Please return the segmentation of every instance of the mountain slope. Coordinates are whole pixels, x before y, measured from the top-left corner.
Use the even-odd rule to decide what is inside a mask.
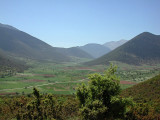
[[[131,119],[140,120],[155,120],[160,118],[160,74],[146,81],[140,83],[124,90],[121,92],[121,96],[126,97],[132,97],[135,103],[136,103],[132,109],[132,115],[130,114],[130,118],[131,116],[134,117]]]
[[[121,95],[125,97],[132,96],[135,101],[140,102],[153,100],[152,101],[160,100],[160,74],[148,80],[135,85],[122,91]]]
[[[82,46],[79,47],[79,48],[91,55],[95,58],[101,57],[101,56],[106,54],[106,53],[110,52],[110,49],[102,45],[98,44],[97,44],[91,43],[93,44],[89,44]]]
[[[62,53],[68,56],[72,56],[82,58],[91,58],[89,59],[93,58],[91,55],[77,47],[73,47],[69,48],[56,48],[58,52]]]
[[[144,64],[151,64],[160,63],[160,37],[159,35],[155,35],[148,32],[144,32],[135,37],[123,45],[119,47],[107,54],[97,59],[87,63],[85,63],[89,65],[102,64],[106,64],[110,62],[108,61],[119,61],[124,63],[137,65]]]
[[[35,59],[45,60],[50,59],[54,60],[55,61],[69,61],[70,59],[69,57],[63,54],[56,51],[56,49],[42,41],[24,32],[18,30],[14,28],[9,26],[10,27],[4,25],[0,25],[0,47],[2,50],[7,52],[13,55]]]
[[[1,71],[5,72],[7,70],[12,70],[20,72],[22,72],[30,66],[25,65],[25,63],[21,61],[18,61],[10,59],[9,57],[5,55],[5,54],[1,49],[0,52],[0,73]]]
[[[9,29],[18,30],[18,29],[14,27],[9,25],[3,24],[0,23],[0,27],[8,28]]]
[[[115,41],[107,42],[104,44],[103,45],[107,47],[111,50],[113,50],[118,47],[122,45],[128,41],[129,40],[118,40],[120,41]]]

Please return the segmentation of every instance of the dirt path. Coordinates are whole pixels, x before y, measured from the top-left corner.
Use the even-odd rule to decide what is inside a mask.
[[[28,88],[26,89],[30,88],[43,86],[48,85],[50,85],[62,83],[70,83],[81,82],[85,80],[88,80],[86,79],[83,79],[75,81],[61,82],[50,83],[38,85],[25,87],[21,88],[5,89],[1,90],[0,89],[0,93],[1,91],[5,91],[16,90],[24,89]]]

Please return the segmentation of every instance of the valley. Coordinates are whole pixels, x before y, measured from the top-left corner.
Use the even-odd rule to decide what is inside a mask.
[[[160,28],[160,15],[158,11],[160,11],[160,0],[134,0],[130,1],[124,0],[119,1],[95,0],[52,0],[48,1],[40,0],[25,0],[21,1],[15,0],[4,0],[0,2],[0,94],[0,120],[160,120]]]
[[[126,40],[122,40],[114,42],[108,42],[104,44],[90,43],[83,46],[80,46],[68,48],[64,48],[54,47],[30,35],[11,26],[0,24],[0,37],[1,35],[0,44],[0,119],[4,120],[9,119],[37,119],[41,120],[43,119],[72,120],[88,119],[89,120],[96,120],[108,118],[133,119],[137,120],[146,119],[155,119],[159,118],[159,97],[160,53],[160,36],[148,32],[144,32],[127,41]],[[104,114],[103,118],[98,114]],[[107,115],[113,115],[112,117]]]
[[[51,62],[38,62],[33,60],[28,61],[28,65],[32,66],[32,67],[25,71],[20,73],[15,73],[12,75],[6,74],[6,76],[0,74],[1,78],[0,79],[0,95],[24,95],[31,94],[32,92],[33,87],[35,87],[39,89],[41,93],[46,94],[46,93],[70,95],[75,94],[76,88],[76,87],[82,83],[83,83],[87,84],[89,79],[88,80],[88,75],[94,73],[98,73],[102,74],[108,67],[108,65],[103,65],[87,66],[80,63],[88,60],[80,60],[80,59],[74,62],[69,62],[60,64]],[[155,66],[150,66],[146,65],[140,66],[136,66],[128,65],[123,63],[117,62],[116,64],[118,67],[116,74],[119,76],[121,88],[125,89],[134,85],[138,83],[146,80],[160,73],[160,64]]]

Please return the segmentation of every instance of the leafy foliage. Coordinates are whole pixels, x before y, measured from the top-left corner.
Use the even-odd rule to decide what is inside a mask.
[[[90,82],[89,80],[89,85],[87,86],[83,84],[77,89],[77,94],[76,92],[77,97],[80,102],[80,111],[83,119],[94,120],[100,120],[121,118],[124,119],[127,112],[127,110],[128,106],[132,105],[132,101],[128,98],[123,98],[119,96],[120,91],[120,87],[118,78],[115,74],[116,70],[116,67],[112,65],[111,65],[109,69],[104,73],[104,75],[97,74],[93,74],[89,76]]]
[[[57,120],[64,120],[69,119],[73,117],[73,118],[78,116],[78,102],[75,98],[74,96],[63,96],[65,95],[58,96],[54,96],[50,94],[42,95],[35,87],[33,90],[33,97],[32,95],[24,96],[4,97],[0,97],[0,119],[3,120],[9,119],[26,120],[30,119],[31,120],[35,119],[42,120],[46,119],[48,120],[52,119],[52,120],[56,119]]]

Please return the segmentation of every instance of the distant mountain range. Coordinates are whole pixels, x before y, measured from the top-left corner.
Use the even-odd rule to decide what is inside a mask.
[[[98,58],[108,53],[114,49],[122,45],[128,41],[126,40],[118,40],[120,41],[115,41],[107,42],[104,44],[103,45],[95,43],[90,43],[83,46],[78,47],[83,50],[95,58]]]
[[[92,43],[82,46],[79,47],[79,48],[86,52],[95,58],[101,57],[103,55],[111,51],[110,49],[102,45],[94,43]]]
[[[42,41],[24,32],[19,30],[16,28],[9,25],[1,24],[0,22],[0,37],[1,35],[0,42],[0,49],[7,53],[9,55],[22,57],[34,59],[39,60],[52,60],[57,62],[63,62],[72,61],[72,57],[88,58],[91,59],[100,57],[107,53],[111,51],[109,48],[103,45],[91,43],[83,46],[78,47],[66,48],[61,48],[53,47]],[[117,46],[122,44],[120,40],[119,42],[112,42],[112,46],[116,47]]]
[[[146,32],[142,33],[139,35],[128,41],[124,40],[108,42],[103,45],[92,43],[82,46],[78,47],[66,48],[61,48],[53,47],[42,41],[37,38],[34,37],[9,25],[0,24],[0,52],[3,54],[0,54],[1,60],[8,59],[11,61],[12,57],[23,57],[31,59],[40,60],[51,60],[54,62],[67,62],[72,61],[74,57],[83,58],[87,58],[91,59],[96,58],[95,60],[85,63],[89,65],[103,64],[107,64],[111,61],[118,61],[129,64],[133,64],[137,65],[149,63],[153,63],[152,64],[160,62],[160,35],[155,35],[151,33]],[[9,57],[7,56],[13,56],[11,57],[7,58]]]
[[[86,52],[77,47],[65,48],[57,48],[59,47],[56,48],[58,52],[62,53],[68,56],[70,56],[82,58],[86,58],[93,59],[93,56],[92,56]]]
[[[121,40],[117,41],[113,41],[107,42],[104,44],[102,44],[111,50],[113,50],[118,47],[122,45],[128,41],[129,40]]]
[[[124,63],[137,65],[144,64],[151,64],[160,63],[160,35],[155,35],[151,33],[147,32],[145,32],[138,35],[132,39],[121,46],[117,48],[109,53],[101,57],[90,62],[88,62],[85,64],[92,65],[103,64],[107,64],[111,61],[119,61]]]
[[[50,60],[58,62],[64,62],[71,61],[71,56],[86,58],[92,58],[91,55],[90,55],[84,51],[78,48],[68,48],[70,49],[64,48],[57,48],[53,47],[42,41],[28,34],[13,27],[8,25],[0,24],[0,49],[9,54],[13,56],[17,56],[29,58],[39,60]]]

